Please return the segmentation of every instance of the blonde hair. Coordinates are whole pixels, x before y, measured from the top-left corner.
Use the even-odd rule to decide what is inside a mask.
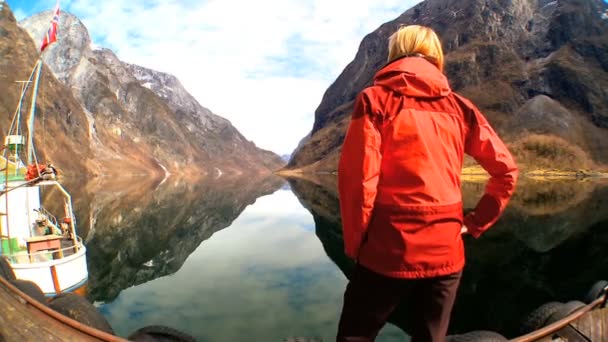
[[[389,51],[388,62],[390,62],[401,57],[420,55],[438,67],[441,72],[443,69],[444,57],[440,41],[436,33],[430,28],[418,25],[402,26],[394,33],[390,37],[388,47]]]

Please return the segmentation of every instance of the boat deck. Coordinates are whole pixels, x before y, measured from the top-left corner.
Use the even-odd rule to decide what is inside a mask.
[[[125,339],[85,326],[64,316],[33,300],[7,282],[4,278],[0,277],[0,306],[2,310],[0,316],[0,341],[126,341]],[[518,338],[511,341],[529,341],[544,342],[567,341],[571,342],[580,341],[608,342],[608,308],[593,310],[585,313],[573,322],[565,326],[560,330],[545,337],[533,339]]]
[[[81,324],[73,320],[74,325],[67,324],[64,320],[73,321],[67,317],[62,316],[65,320],[59,319],[55,316],[59,315],[54,311],[39,303],[32,304],[29,298],[21,293],[0,277],[0,305],[1,309],[0,320],[0,341],[81,341],[85,342],[92,341],[127,341],[122,338],[105,333],[89,327],[77,327]]]
[[[538,342],[573,341],[571,342],[578,341],[608,342],[608,308],[603,308],[590,311],[572,323],[555,333],[551,335],[538,340]]]

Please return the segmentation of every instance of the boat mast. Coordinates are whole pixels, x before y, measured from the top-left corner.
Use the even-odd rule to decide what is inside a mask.
[[[34,127],[35,111],[39,80],[42,68],[42,59],[40,58],[37,63],[36,68],[36,75],[35,79],[31,105],[28,122],[28,133],[27,156],[27,164],[31,165],[35,158],[33,143]]]
[[[33,68],[28,81],[18,82],[22,84],[18,106],[12,121],[11,126],[6,137],[3,156],[5,164],[4,165],[4,187],[2,196],[5,196],[5,208],[3,208],[5,212],[3,213],[6,232],[0,226],[0,236],[5,237],[10,237],[9,201],[8,198],[9,163],[10,163],[8,154],[9,150],[14,149],[12,153],[18,157],[15,160],[15,171],[16,173],[19,166],[19,147],[20,143],[23,144],[23,140],[20,134],[20,123],[21,109],[33,76],[37,71],[36,84],[36,89],[38,85],[38,80],[40,73],[41,60],[39,60]],[[12,244],[9,239],[8,245],[9,255],[12,255],[13,251]],[[32,108],[35,108],[35,93]]]
[[[11,125],[7,133],[7,136],[14,135],[21,135],[20,121],[21,113],[21,109],[28,90],[34,76],[37,70],[37,66],[38,62],[37,61],[33,68],[27,81],[17,81],[17,83],[21,83],[23,84],[20,95],[19,102],[17,109],[14,114],[13,118],[11,122]],[[5,147],[3,157],[6,159],[8,150]],[[5,145],[9,145],[7,141],[5,141]]]

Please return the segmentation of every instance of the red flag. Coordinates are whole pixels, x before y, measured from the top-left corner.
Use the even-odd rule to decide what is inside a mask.
[[[57,2],[54,12],[54,14],[53,18],[51,22],[51,26],[44,37],[42,43],[41,48],[41,52],[49,45],[56,41],[57,39],[57,29],[59,21],[59,17],[60,11],[59,6],[59,2]]]

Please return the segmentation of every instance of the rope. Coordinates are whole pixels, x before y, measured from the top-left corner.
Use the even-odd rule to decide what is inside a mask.
[[[512,342],[531,342],[536,341],[541,338],[557,332],[562,329],[569,325],[581,317],[585,314],[596,308],[602,307],[602,305],[608,297],[605,293],[604,295],[597,299],[591,303],[576,310],[568,316],[558,321],[551,324],[540,329],[525,335],[519,337],[508,341]]]
[[[0,277],[0,284],[6,287],[9,291],[23,299],[27,304],[32,306],[46,316],[58,322],[57,323],[65,325],[79,332],[104,341],[113,342],[129,342],[122,338],[99,330],[86,325],[63,315],[53,310],[24,293],[2,277]]]

